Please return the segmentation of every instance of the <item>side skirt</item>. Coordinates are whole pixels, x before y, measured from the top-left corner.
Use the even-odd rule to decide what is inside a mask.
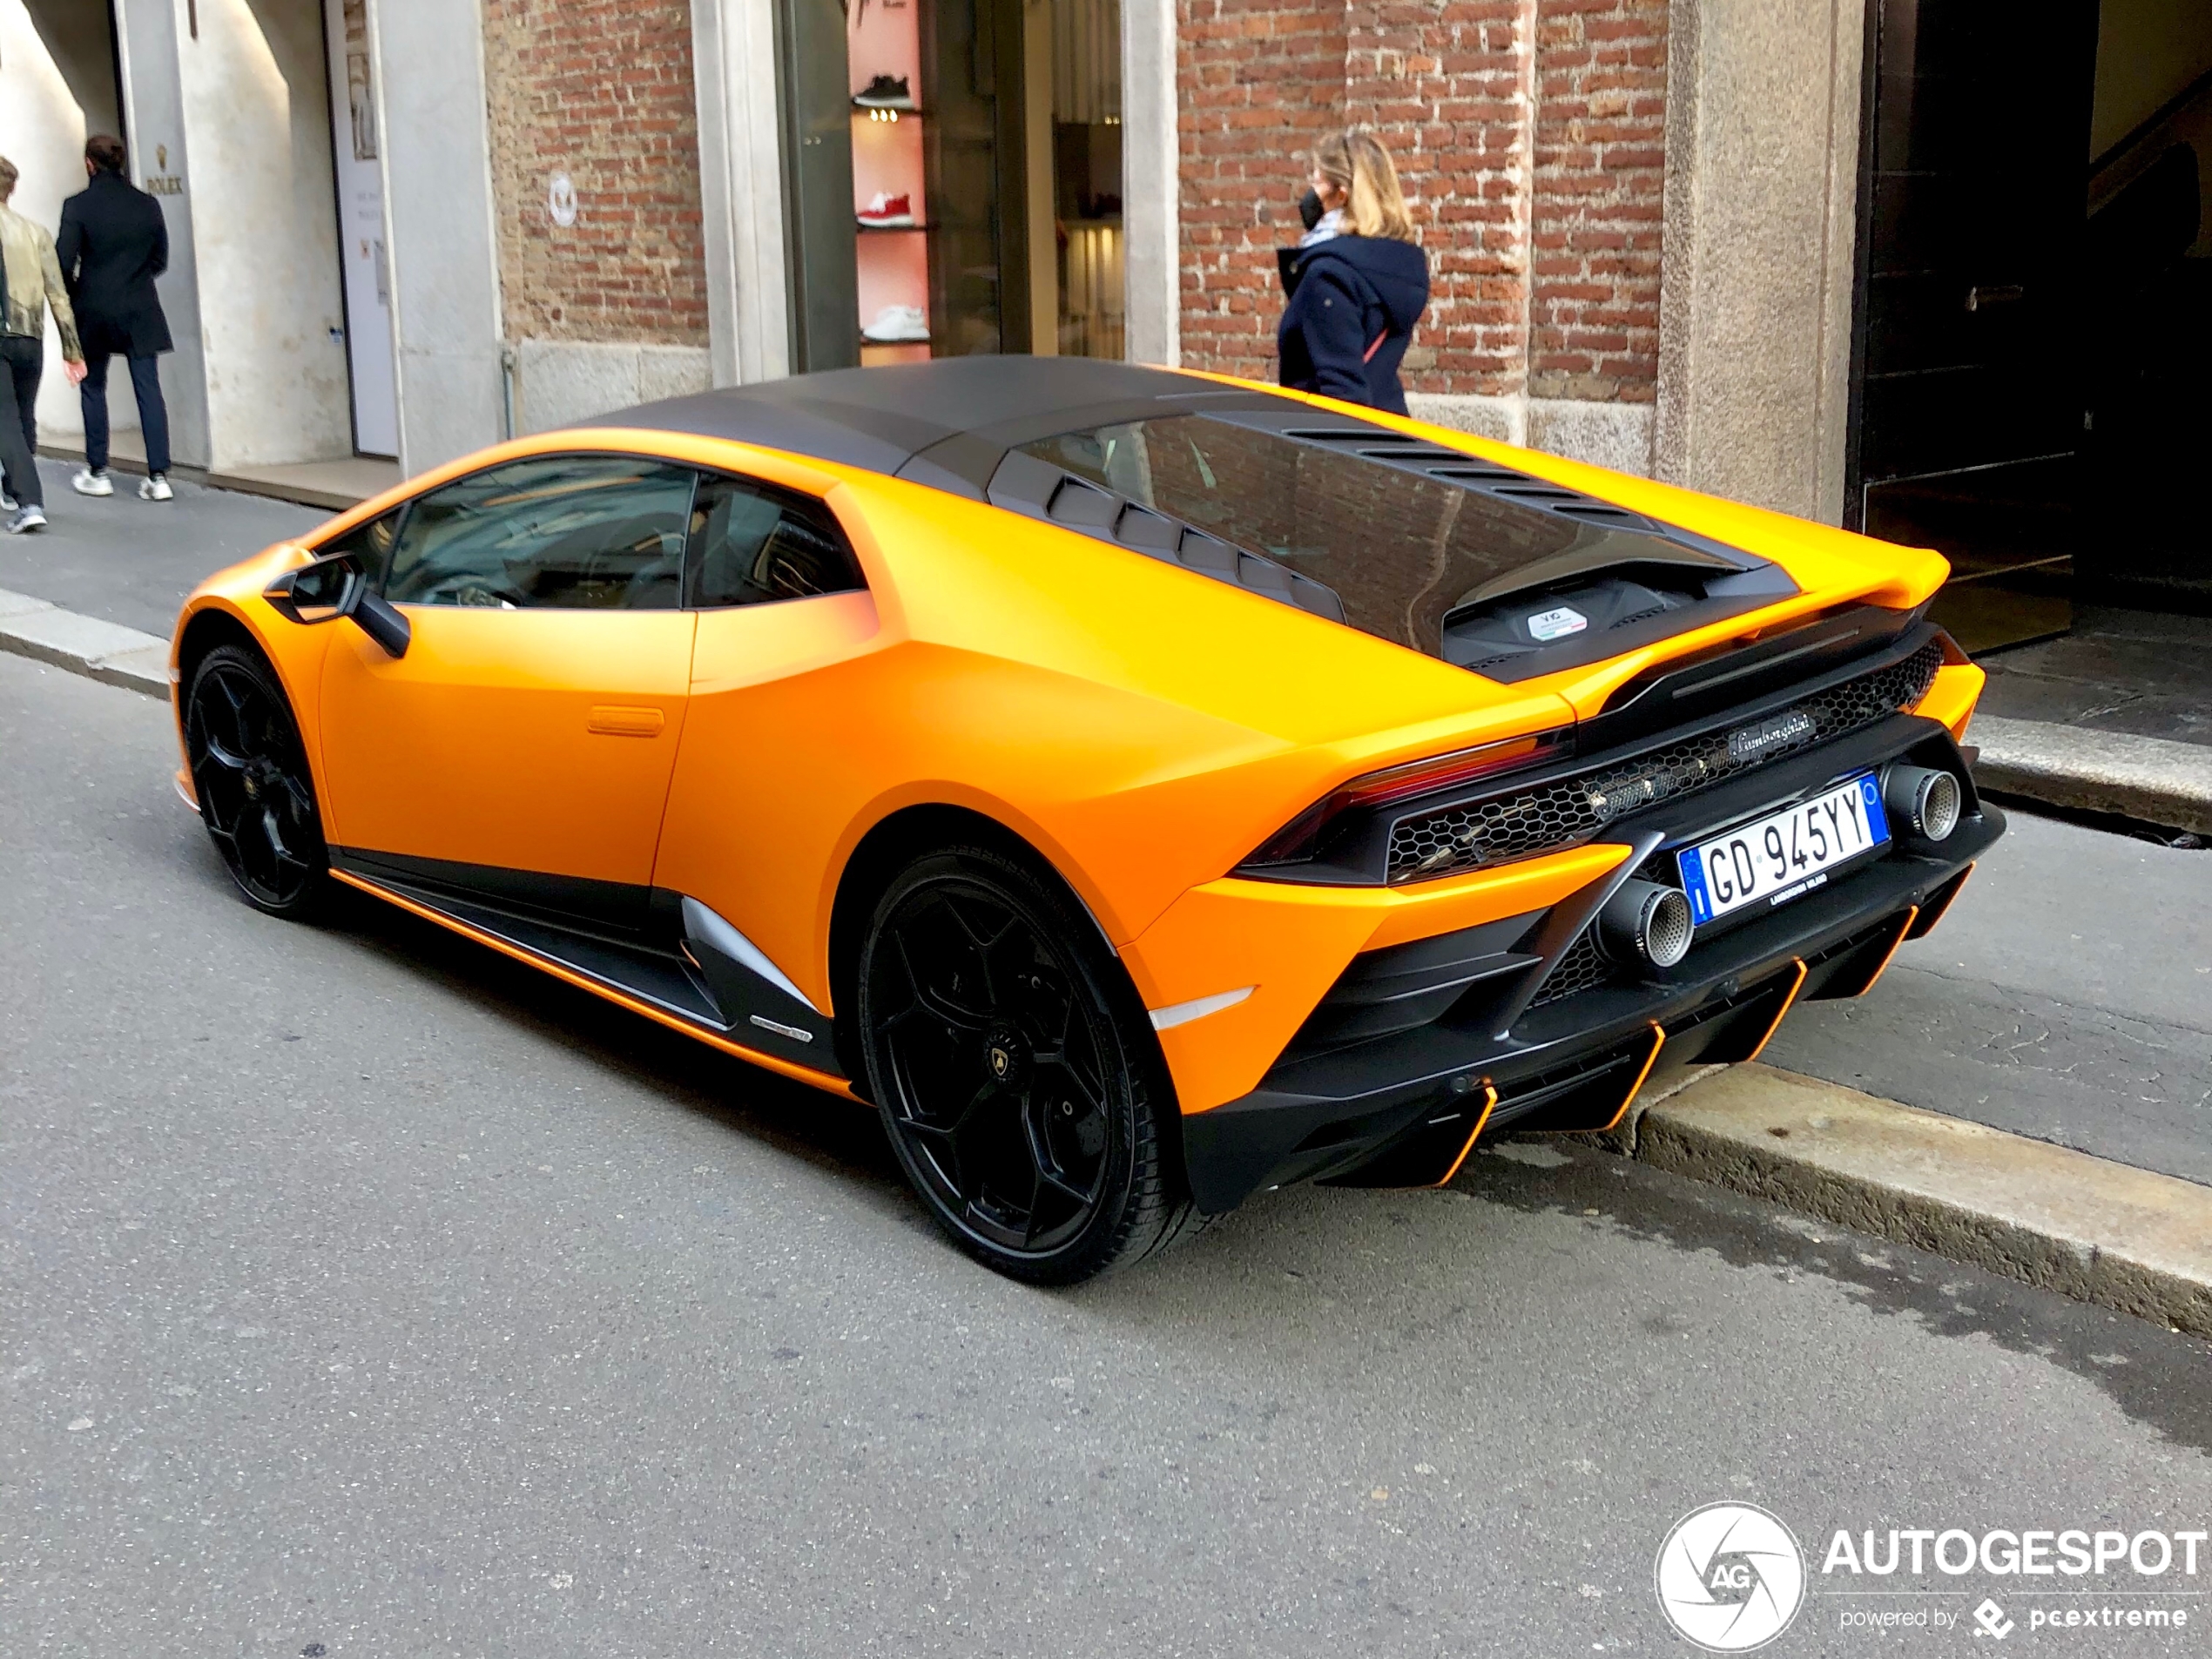
[[[534,925],[474,906],[407,893],[351,869],[338,867],[334,860],[333,878],[400,908],[737,1057],[805,1083],[856,1101],[860,1098],[828,1055],[829,1067],[808,1064],[735,1038],[738,1029],[716,1018],[711,1000],[673,965],[664,969],[641,950],[632,951],[581,935],[564,937],[556,929]],[[621,961],[629,955],[640,959],[633,964]]]

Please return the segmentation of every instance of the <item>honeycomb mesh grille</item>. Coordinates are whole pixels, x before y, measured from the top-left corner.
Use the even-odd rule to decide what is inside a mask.
[[[1904,661],[1827,688],[1778,711],[1776,721],[1803,713],[1804,729],[1747,757],[1731,754],[1728,728],[1720,728],[1603,769],[1401,821],[1393,827],[1388,877],[1393,883],[1434,877],[1572,847],[1590,839],[1608,823],[1631,812],[1696,791],[1910,708],[1925,696],[1944,659],[1942,647],[1932,641]]]
[[[1602,984],[1611,978],[1611,968],[1597,948],[1594,926],[1580,934],[1548,974],[1532,999],[1530,1007],[1542,1006]]]

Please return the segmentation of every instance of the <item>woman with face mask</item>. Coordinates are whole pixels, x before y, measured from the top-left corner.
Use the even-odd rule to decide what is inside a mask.
[[[1278,331],[1279,378],[1282,385],[1405,415],[1407,408],[1397,371],[1428,298],[1429,276],[1389,153],[1369,128],[1354,128],[1325,138],[1313,150],[1311,185],[1299,206],[1307,230],[1296,250],[1285,250],[1282,273],[1290,296]]]

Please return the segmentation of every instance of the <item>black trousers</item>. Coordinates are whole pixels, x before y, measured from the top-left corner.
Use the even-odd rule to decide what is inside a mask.
[[[87,465],[94,471],[105,470],[110,458],[110,424],[107,387],[109,364],[112,354],[105,344],[95,344],[95,331],[86,331],[84,354],[88,374],[78,388],[84,422]],[[165,475],[170,470],[171,459],[165,406],[158,378],[157,357],[132,355],[126,357],[138,412],[147,470],[152,475]]]
[[[20,503],[43,506],[43,493],[36,464],[36,400],[43,372],[44,341],[25,336],[0,335],[0,469],[4,470],[7,494]]]

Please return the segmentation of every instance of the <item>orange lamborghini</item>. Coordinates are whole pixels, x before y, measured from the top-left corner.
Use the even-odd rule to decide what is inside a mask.
[[[376,896],[759,1065],[873,1106],[921,1199],[951,1237],[994,1268],[1065,1284],[1147,1255],[1255,1193],[1291,1182],[1442,1183],[1486,1132],[1600,1129],[1620,1118],[1657,1059],[1750,1059],[1797,1000],[1857,995],[1937,920],[2003,821],[1978,799],[1959,744],[1984,677],[1923,613],[1947,572],[1940,556],[1345,405],[1208,377],[1091,361],[994,357],[826,373],[655,404],[456,461],[210,579],[185,604],[172,658],[186,792],[247,900],[274,916],[309,914],[336,882]]]

